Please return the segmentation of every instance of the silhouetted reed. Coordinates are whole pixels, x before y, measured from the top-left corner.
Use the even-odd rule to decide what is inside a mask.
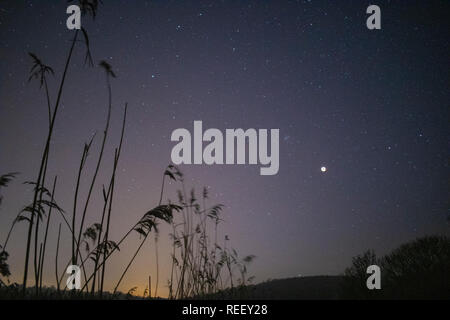
[[[217,244],[217,232],[222,204],[206,208],[207,188],[203,193],[203,209],[201,209],[192,189],[189,201],[185,202],[186,192],[183,173],[176,167],[170,164],[163,173],[158,205],[147,211],[118,241],[111,240],[110,231],[113,221],[114,196],[117,182],[117,172],[125,134],[128,104],[124,107],[120,140],[114,150],[111,173],[106,187],[102,184],[103,207],[96,222],[89,226],[85,226],[87,219],[92,217],[89,207],[97,185],[97,179],[103,166],[113,109],[111,78],[117,78],[112,66],[103,60],[98,64],[105,73],[108,96],[106,120],[93,174],[89,181],[86,198],[82,206],[81,216],[78,211],[80,203],[79,195],[86,170],[95,135],[83,146],[74,189],[72,214],[69,218],[56,201],[57,177],[53,177],[53,184],[50,192],[46,187],[50,165],[50,148],[53,137],[55,124],[76,46],[80,42],[85,44],[86,49],[84,59],[86,65],[93,66],[93,62],[87,29],[75,30],[71,41],[60,81],[57,87],[55,103],[51,102],[51,94],[48,83],[48,76],[56,74],[54,69],[46,64],[35,53],[28,53],[32,60],[29,81],[36,79],[45,94],[48,118],[48,126],[44,147],[42,151],[35,180],[24,182],[32,187],[32,201],[19,212],[12,223],[0,253],[0,275],[7,278],[11,275],[7,261],[9,255],[6,248],[12,232],[17,224],[23,221],[27,223],[24,268],[22,285],[13,284],[8,286],[0,279],[0,287],[9,289],[14,297],[20,293],[22,297],[52,295],[47,287],[43,286],[49,235],[53,224],[57,223],[58,217],[64,220],[58,226],[58,230],[54,266],[56,285],[56,296],[67,297],[66,286],[62,286],[65,271],[70,264],[81,264],[84,280],[80,291],[70,291],[70,297],[101,297],[105,294],[109,297],[122,296],[117,291],[150,235],[154,235],[155,249],[156,277],[154,296],[157,295],[159,283],[159,259],[158,242],[160,224],[172,227],[172,265],[169,283],[170,298],[182,298],[213,293],[230,285],[234,287],[233,274],[239,268],[243,286],[246,282],[246,267],[242,268],[234,250],[230,253],[225,242],[223,248]],[[126,264],[114,287],[114,295],[104,292],[106,270],[110,257],[119,250],[122,243],[135,233],[139,234],[140,240],[131,258]],[[59,264],[61,243],[63,239],[65,226],[69,232],[71,252],[67,260],[66,268],[60,271]],[[163,201],[167,180],[180,184],[181,188],[178,204]],[[89,0],[78,0],[82,13],[96,17],[99,1]],[[27,287],[31,251],[33,251],[34,276],[35,280],[34,288]],[[0,189],[6,186],[18,173],[10,173],[0,177]],[[144,296],[152,297],[151,281],[149,276],[149,284],[144,292]],[[222,281],[222,272],[226,271],[229,279]],[[136,287],[127,292],[127,298],[135,292]],[[254,258],[250,256],[243,260],[248,263]],[[214,241],[210,241],[210,232],[214,233]],[[0,194],[0,206],[3,199]]]

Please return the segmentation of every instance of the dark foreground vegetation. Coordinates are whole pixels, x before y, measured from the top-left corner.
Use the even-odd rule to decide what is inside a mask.
[[[253,285],[249,284],[226,288],[210,294],[190,296],[191,298],[205,300],[240,299],[301,300],[376,299],[441,299],[446,300],[450,299],[450,238],[441,236],[432,236],[417,239],[402,245],[388,254],[380,258],[371,250],[355,257],[351,265],[342,276],[322,276],[300,277],[271,280]],[[56,288],[43,288],[40,297],[36,296],[31,287],[27,289],[26,298],[53,299],[97,299],[87,293],[66,291],[58,292]],[[381,267],[381,290],[367,290],[366,281],[369,276],[366,272],[367,267],[375,263]],[[17,284],[0,286],[0,299],[22,299],[21,286]],[[102,299],[146,299],[150,297],[142,297],[134,295],[132,290],[126,294],[118,292],[114,293],[105,292]]]
[[[381,258],[377,258],[374,252],[370,250],[354,258],[351,266],[345,272],[342,284],[340,297],[350,299],[450,299],[450,238],[443,236],[428,236],[406,243]],[[367,266],[375,264],[381,267],[381,290],[367,290],[366,280],[369,275],[366,272]]]
[[[347,268],[342,276],[322,276],[300,277],[267,281],[256,285],[250,285],[243,288],[228,289],[206,297],[208,299],[242,299],[303,300],[366,299],[442,299],[446,300],[450,299],[450,238],[442,236],[429,236],[412,241],[402,245],[385,256],[377,258],[374,251],[370,250],[353,258],[351,266]],[[381,290],[367,290],[366,281],[370,274],[366,273],[367,267],[374,264],[381,267]]]
[[[418,239],[402,245],[383,257],[377,258],[374,252],[370,250],[354,258],[351,266],[347,268],[343,276],[322,276],[300,277],[272,280],[254,285],[244,284],[240,280],[237,286],[220,289],[213,293],[187,296],[182,298],[189,298],[210,300],[225,299],[316,300],[361,299],[450,299],[450,278],[448,274],[450,267],[450,238],[441,236],[431,236]],[[23,296],[21,285],[17,284],[7,285],[3,283],[0,287],[0,299],[7,299],[133,299],[152,299],[148,296],[137,296],[133,287],[127,294],[119,292],[110,293],[105,291],[102,296],[92,295],[88,292],[72,291],[61,291],[54,287],[48,288],[44,286],[37,297],[32,287],[27,288],[25,296]],[[381,268],[381,290],[367,290],[366,281],[369,276],[366,272],[368,265],[378,264]]]

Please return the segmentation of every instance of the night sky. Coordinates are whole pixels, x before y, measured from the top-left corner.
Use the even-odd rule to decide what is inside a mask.
[[[448,234],[450,130],[449,79],[450,2],[446,1],[133,1],[107,0],[99,9],[97,18],[83,17],[82,24],[89,32],[93,57],[96,65],[103,59],[112,65],[118,79],[112,79],[113,113],[110,135],[87,223],[99,222],[101,212],[101,184],[109,181],[115,146],[119,139],[124,103],[129,105],[124,144],[119,164],[110,238],[118,240],[147,210],[158,204],[162,172],[170,162],[172,130],[186,128],[193,132],[193,120],[202,120],[204,128],[280,129],[280,170],[276,176],[260,176],[259,165],[181,165],[188,187],[195,187],[200,195],[203,186],[210,187],[211,201],[226,205],[221,238],[226,234],[241,255],[253,254],[257,256],[250,269],[257,282],[272,278],[343,273],[352,257],[372,247],[381,256],[402,243],[427,234]],[[27,52],[33,52],[56,71],[55,77],[49,80],[53,104],[73,32],[66,28],[66,1],[7,1],[0,2],[0,174],[19,170],[21,174],[7,189],[3,189],[4,202],[0,210],[0,240],[2,244],[16,213],[32,200],[31,187],[21,183],[36,177],[48,125],[45,95],[37,82],[27,82],[32,62]],[[81,42],[76,48],[56,124],[51,150],[49,176],[58,175],[57,201],[70,217],[77,172],[84,142],[97,132],[80,195],[84,200],[96,161],[107,110],[107,91],[102,69],[83,66],[84,47]],[[155,275],[153,241],[149,241],[120,288],[125,291],[134,286],[144,289],[148,275]],[[13,281],[22,281],[26,224],[22,223],[14,232],[8,246]],[[111,289],[139,241],[136,233],[109,263],[106,289]],[[168,228],[163,227],[160,239],[161,272],[159,294],[166,294],[169,261]],[[45,281],[54,284],[53,261],[59,220],[52,223]],[[371,4],[380,5],[382,15],[382,30],[366,29],[366,7]],[[61,268],[70,254],[68,229],[63,229]],[[176,185],[171,185],[163,198],[176,200]]]

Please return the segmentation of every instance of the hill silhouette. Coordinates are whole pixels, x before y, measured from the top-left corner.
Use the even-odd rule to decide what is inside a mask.
[[[343,278],[342,276],[309,276],[307,277],[296,277],[290,278],[269,280],[258,284],[230,289],[202,298],[211,299],[256,299],[285,300],[333,300],[339,298],[339,293]]]

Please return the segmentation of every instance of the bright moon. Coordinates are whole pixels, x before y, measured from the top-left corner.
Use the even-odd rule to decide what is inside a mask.
[[[321,169],[322,172],[326,172],[327,170],[328,169],[324,166],[322,166]]]

